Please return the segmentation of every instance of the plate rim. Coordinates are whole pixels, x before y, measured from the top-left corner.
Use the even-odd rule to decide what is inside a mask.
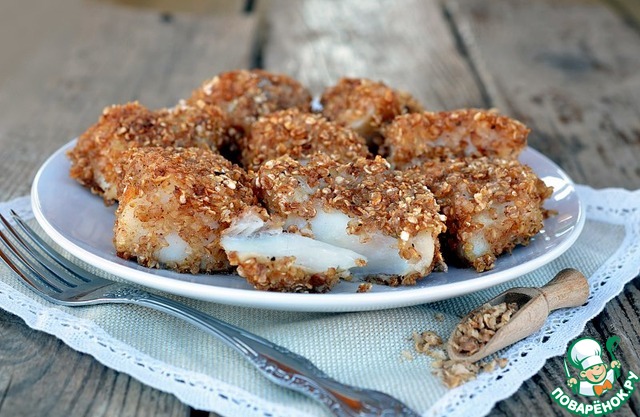
[[[559,257],[574,244],[583,229],[586,219],[584,204],[577,193],[573,180],[556,164],[542,153],[530,147],[525,149],[552,166],[571,189],[577,201],[577,219],[569,236],[559,244],[543,255],[502,271],[496,272],[484,279],[477,278],[465,282],[464,288],[460,288],[461,282],[444,283],[434,287],[415,287],[413,291],[407,290],[395,292],[332,293],[317,294],[272,292],[249,289],[214,286],[195,282],[186,282],[163,276],[154,274],[153,269],[141,270],[118,264],[97,254],[82,248],[59,232],[44,215],[38,190],[38,185],[54,160],[73,146],[77,139],[73,139],[58,149],[44,161],[38,170],[32,183],[31,192],[32,210],[37,221],[46,234],[61,247],[75,257],[104,271],[136,284],[149,288],[195,299],[236,306],[286,311],[311,312],[348,312],[378,310],[430,303],[475,292],[507,282],[543,266]]]

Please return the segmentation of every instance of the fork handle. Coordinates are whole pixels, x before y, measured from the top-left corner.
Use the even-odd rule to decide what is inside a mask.
[[[212,334],[237,351],[266,377],[279,385],[302,393],[324,404],[337,416],[418,416],[410,408],[394,398],[378,391],[367,390],[343,384],[331,378],[307,359],[263,338],[201,312],[176,301],[146,292],[130,298],[128,302],[161,311],[182,319]]]

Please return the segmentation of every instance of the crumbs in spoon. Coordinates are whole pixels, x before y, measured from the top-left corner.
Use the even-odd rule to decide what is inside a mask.
[[[513,315],[519,308],[518,303],[508,303],[504,302],[494,306],[486,303],[457,326],[451,339],[452,345],[456,352],[465,355],[472,355],[476,353],[484,346],[488,343],[498,330],[508,323]]]

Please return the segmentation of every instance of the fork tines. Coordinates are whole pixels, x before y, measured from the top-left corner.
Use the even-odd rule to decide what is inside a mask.
[[[71,263],[60,256],[30,228],[12,209],[11,214],[22,234],[0,213],[0,220],[5,227],[5,231],[0,230],[0,256],[4,262],[31,286],[47,294],[58,293],[70,288],[75,288],[78,284],[72,281],[76,279],[87,282],[87,279],[80,276],[64,263]]]

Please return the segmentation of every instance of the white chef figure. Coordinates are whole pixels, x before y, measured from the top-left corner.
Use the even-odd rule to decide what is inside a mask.
[[[613,389],[613,384],[615,380],[620,374],[620,364],[618,360],[613,360],[610,365],[610,369],[602,360],[602,349],[600,344],[595,340],[591,338],[582,338],[575,341],[569,348],[567,352],[567,358],[570,364],[579,370],[580,381],[573,377],[569,377],[568,368],[566,368],[568,380],[567,383],[574,393],[585,396],[600,396],[607,391]]]

